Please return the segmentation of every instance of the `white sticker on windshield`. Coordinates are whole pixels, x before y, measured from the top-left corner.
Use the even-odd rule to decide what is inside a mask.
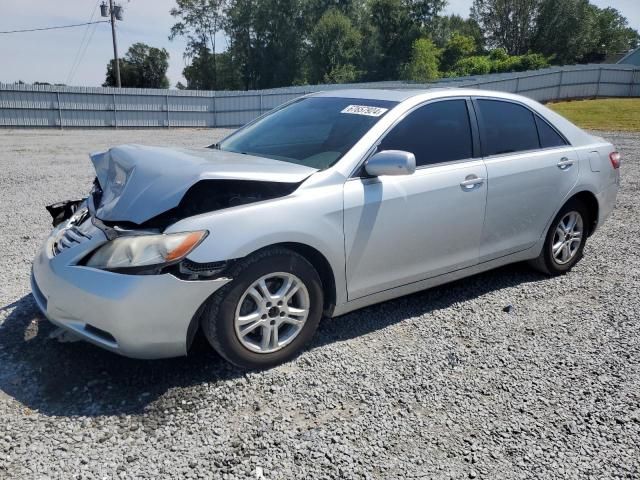
[[[378,107],[373,106],[357,105],[349,105],[340,112],[342,113],[353,114],[369,116],[378,117],[385,113],[389,109]]]

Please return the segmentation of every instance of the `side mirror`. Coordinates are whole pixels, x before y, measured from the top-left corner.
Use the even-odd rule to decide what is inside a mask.
[[[397,175],[410,175],[414,173],[416,168],[416,163],[414,154],[410,152],[395,150],[386,150],[377,153],[370,157],[365,164],[365,170],[370,176]]]

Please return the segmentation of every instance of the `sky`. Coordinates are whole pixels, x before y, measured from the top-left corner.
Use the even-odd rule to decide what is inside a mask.
[[[91,26],[49,31],[11,34],[0,34],[0,81],[9,83],[21,80],[28,83],[37,81],[87,86],[99,86],[104,82],[107,62],[113,57],[110,26],[107,22]],[[121,0],[124,10],[124,20],[117,23],[119,53],[122,57],[130,45],[136,42],[143,42],[155,47],[165,47],[170,53],[168,76],[173,87],[179,80],[185,83],[182,73],[185,63],[183,57],[186,42],[182,39],[168,40],[169,31],[174,22],[169,12],[176,0]],[[0,31],[45,27],[88,22],[94,13],[94,20],[103,20],[99,15],[99,0],[63,0],[55,2],[48,0],[0,0],[1,13],[0,20]],[[630,26],[640,30],[640,0],[590,0],[600,7],[611,6],[618,9],[628,18]],[[467,16],[473,0],[450,0],[445,12]],[[217,41],[221,51],[226,48],[226,39],[221,34]]]
[[[630,26],[640,31],[640,0],[590,0],[591,3],[601,8],[612,7],[618,9],[623,15],[627,17]],[[473,0],[448,0],[448,4],[445,10],[445,13],[449,14],[453,13],[464,16],[468,16]]]

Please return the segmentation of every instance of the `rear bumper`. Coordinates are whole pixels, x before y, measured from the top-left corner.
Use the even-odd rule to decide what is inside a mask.
[[[71,331],[85,340],[108,350],[128,357],[149,359],[181,356],[187,353],[188,332],[191,321],[201,305],[210,295],[230,280],[224,278],[205,281],[184,281],[169,274],[157,275],[125,275],[77,265],[78,260],[107,239],[98,231],[92,235],[92,239],[53,256],[51,238],[47,240],[33,262],[31,281],[33,296],[45,316],[54,324]]]
[[[597,194],[597,198],[599,206],[599,216],[597,226],[598,228],[603,225],[614,209],[617,195],[619,188],[619,173],[616,182],[611,184]]]

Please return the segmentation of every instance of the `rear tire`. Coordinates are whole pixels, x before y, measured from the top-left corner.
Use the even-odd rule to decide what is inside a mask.
[[[323,309],[323,293],[321,279],[312,265],[298,253],[284,248],[270,248],[258,252],[236,263],[229,273],[233,280],[213,295],[207,303],[201,321],[203,331],[208,341],[222,357],[239,367],[250,369],[263,369],[282,363],[296,356],[313,336],[321,318]]]
[[[588,227],[590,223],[589,212],[583,203],[576,199],[572,199],[563,206],[552,222],[546,235],[545,242],[540,255],[529,263],[536,269],[548,275],[553,276],[561,275],[569,271],[582,257],[588,234]]]

